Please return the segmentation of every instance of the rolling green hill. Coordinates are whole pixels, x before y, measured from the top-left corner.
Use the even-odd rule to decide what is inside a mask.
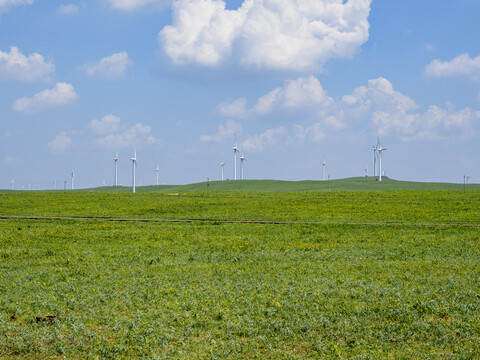
[[[380,183],[373,177],[355,177],[353,178],[339,179],[327,181],[310,180],[296,181],[268,180],[234,180],[204,182],[182,185],[137,186],[136,191],[140,193],[147,192],[166,192],[170,193],[200,191],[261,191],[284,192],[307,191],[378,191],[419,190],[433,191],[444,190],[453,190],[464,191],[464,184],[445,183],[401,181],[391,179],[384,177]],[[81,191],[118,192],[131,192],[131,186],[121,186],[117,187],[110,186],[77,190]],[[466,190],[480,190],[480,184],[470,184],[466,186]],[[10,190],[0,190],[0,192],[13,192]]]
[[[137,187],[136,192],[167,192],[171,193],[180,192],[203,191],[270,191],[277,192],[300,191],[377,191],[387,190],[389,191],[404,190],[464,190],[464,184],[442,183],[432,183],[401,181],[394,180],[387,178],[383,178],[382,182],[378,182],[376,178],[370,177],[357,177],[353,178],[341,179],[326,181],[317,181],[308,180],[298,181],[260,180],[214,181],[197,183],[185,185],[165,185]],[[112,192],[118,191],[123,192],[130,192],[132,187],[104,187],[89,190]],[[468,184],[466,190],[480,190],[480,184]]]

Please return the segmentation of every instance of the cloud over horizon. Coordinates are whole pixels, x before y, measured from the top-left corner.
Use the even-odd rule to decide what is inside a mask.
[[[115,150],[137,145],[151,145],[157,143],[157,139],[152,135],[151,126],[139,123],[131,125],[123,123],[118,116],[112,114],[108,114],[98,119],[93,119],[82,129],[78,130],[74,130],[68,133],[64,131],[60,132],[47,146],[56,154],[62,153],[68,148],[74,144],[87,144],[90,146]]]
[[[370,79],[366,85],[356,87],[353,91],[337,100],[329,97],[316,77],[310,76],[285,81],[283,85],[258,98],[254,105],[249,108],[245,97],[228,102],[223,102],[216,106],[216,112],[223,117],[233,117],[246,120],[253,119],[260,121],[266,116],[274,114],[276,118],[283,118],[289,129],[284,125],[266,130],[259,134],[247,134],[241,146],[250,151],[260,151],[273,146],[275,142],[291,143],[308,141],[315,143],[321,142],[327,134],[332,134],[340,131],[344,133],[355,133],[357,128],[369,129],[379,136],[393,135],[402,141],[426,140],[433,141],[451,138],[471,137],[479,131],[480,112],[466,108],[457,111],[450,102],[443,107],[431,105],[424,111],[419,110],[420,106],[411,98],[394,89],[393,84],[385,78]],[[232,132],[220,131],[215,136],[228,136]],[[225,126],[219,125],[220,130],[226,129],[233,120],[228,120]],[[203,135],[201,139],[210,139],[209,135]]]
[[[368,21],[371,0],[351,0],[345,3],[341,0],[304,0],[300,2],[293,0],[284,0],[281,5],[273,1],[245,0],[237,10],[228,10],[223,0],[178,0],[173,5],[173,24],[165,27],[159,32],[159,41],[164,51],[175,64],[196,64],[209,67],[216,67],[229,60],[249,68],[273,70],[321,70],[324,63],[332,58],[348,58],[353,56],[368,39],[370,25]]]

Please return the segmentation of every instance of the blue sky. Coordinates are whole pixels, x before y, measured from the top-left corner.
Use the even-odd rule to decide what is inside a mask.
[[[242,1],[192,0],[102,0],[80,1],[2,0],[0,8],[0,188],[10,188],[13,178],[15,189],[61,189],[66,179],[70,188],[70,173],[75,169],[75,188],[114,183],[114,154],[119,153],[119,183],[131,185],[131,158],[135,146],[138,160],[137,184],[154,185],[158,164],[160,184],[180,184],[221,179],[221,161],[225,162],[225,178],[233,178],[233,150],[235,135],[245,158],[245,177],[251,179],[322,179],[322,160],[327,161],[327,173],[332,179],[373,174],[373,150],[379,136],[385,150],[382,166],[387,176],[400,180],[462,182],[465,174],[478,184],[480,176],[480,56],[479,25],[480,0],[417,1],[367,0],[248,0]]]

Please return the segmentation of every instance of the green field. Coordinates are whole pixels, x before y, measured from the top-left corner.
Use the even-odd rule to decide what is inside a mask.
[[[351,191],[341,191],[331,181],[331,191],[302,181],[302,193],[281,184],[265,193],[262,182],[241,192],[226,187],[239,182],[210,183],[207,192],[184,187],[157,188],[135,194],[109,191],[25,192],[0,194],[0,358],[37,359],[255,359],[480,359],[480,191],[408,191],[390,187],[388,192],[350,186]],[[365,183],[358,186],[388,186],[388,181],[381,184]],[[197,184],[199,190],[206,190],[206,184]]]

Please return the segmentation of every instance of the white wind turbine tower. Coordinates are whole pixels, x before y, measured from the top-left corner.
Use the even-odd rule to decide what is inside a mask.
[[[74,180],[75,172],[76,171],[72,170],[71,175],[71,188],[73,191],[74,187]]]
[[[322,161],[323,171],[323,181],[327,180],[326,179],[326,168],[327,164],[325,160]]]
[[[135,193],[135,171],[137,164],[136,151],[134,147],[134,157],[129,159],[132,161],[132,192]]]
[[[118,185],[118,162],[119,158],[118,157],[118,152],[115,157],[115,158],[112,159],[115,161],[115,187],[119,186]]]
[[[239,150],[237,145],[236,134],[235,137],[235,146],[232,147],[232,148],[234,152],[234,180],[238,179],[237,178],[236,171],[236,166],[237,152],[239,152]]]
[[[375,178],[376,174],[376,164],[377,152],[380,145],[379,140],[377,137],[377,144],[376,146],[372,146],[373,154],[374,154],[374,158],[373,175]]]
[[[382,155],[382,151],[384,151],[388,149],[386,148],[382,148],[380,142],[379,138],[378,140],[377,149],[379,160],[379,180],[377,181],[381,182],[382,180],[382,167],[381,163]]]
[[[155,169],[156,173],[156,185],[159,185],[159,165],[158,163],[156,170]]]
[[[244,180],[244,162],[246,159],[243,154],[243,151],[239,159],[241,160],[241,179]]]
[[[14,190],[14,184],[15,182],[13,178],[12,177],[11,184],[11,190]]]
[[[224,167],[225,163],[223,160],[220,164],[221,168],[221,180],[224,181]]]

